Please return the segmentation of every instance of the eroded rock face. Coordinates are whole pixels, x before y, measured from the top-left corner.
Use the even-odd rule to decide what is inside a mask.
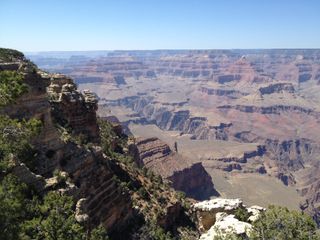
[[[264,94],[281,93],[283,92],[294,93],[295,91],[293,84],[289,83],[277,83],[275,84],[271,84],[265,87],[263,87],[259,88],[259,90],[260,94],[264,95]]]
[[[224,96],[229,98],[233,98],[235,99],[240,97],[243,96],[248,95],[244,93],[236,90],[228,89],[217,89],[205,87],[202,87],[198,90],[209,95]]]
[[[12,173],[18,177],[21,181],[29,185],[34,187],[38,192],[42,192],[44,190],[46,182],[45,183],[45,178],[40,175],[37,175],[32,172],[26,165],[22,163],[16,162],[15,166],[12,169]]]
[[[255,163],[255,165],[254,166],[250,166],[249,162],[258,158],[260,158],[264,155],[266,151],[265,146],[259,145],[258,145],[255,150],[251,151],[247,151],[242,154],[239,156],[227,156],[219,158],[211,158],[209,159],[204,162],[204,166],[229,172],[236,171],[240,171],[242,170],[248,172],[256,172],[261,174],[265,174],[266,172],[264,165],[260,162],[261,163]]]
[[[29,91],[18,99],[15,103],[0,109],[1,114],[6,114],[13,118],[24,119],[35,118],[41,120],[42,124],[41,134],[32,140],[37,152],[37,156],[35,160],[35,173],[17,160],[11,171],[22,181],[34,187],[41,193],[51,189],[57,182],[56,177],[52,177],[53,170],[58,169],[68,175],[72,182],[67,184],[66,188],[58,190],[63,194],[71,195],[79,203],[77,212],[78,220],[83,221],[92,226],[102,224],[111,231],[123,227],[132,216],[132,206],[128,195],[124,193],[113,178],[114,173],[110,166],[109,160],[104,157],[100,148],[94,147],[88,149],[73,142],[65,142],[60,139],[61,135],[55,127],[56,120],[68,124],[73,128],[76,134],[84,133],[92,141],[98,141],[99,132],[96,120],[97,99],[90,91],[78,92],[72,80],[62,75],[52,75],[41,71],[36,68],[30,69],[34,65],[30,65],[21,58],[12,70],[18,70],[23,74],[25,83],[28,85]],[[48,93],[45,91],[48,86]]]
[[[298,106],[277,105],[276,105],[264,107],[260,107],[251,105],[239,105],[233,106],[229,105],[225,105],[223,106],[219,106],[218,108],[222,110],[227,109],[235,109],[242,112],[247,113],[252,113],[271,114],[275,114],[279,115],[282,113],[287,111],[292,112],[303,113],[310,114],[313,112],[312,109],[302,107]]]
[[[129,146],[129,150],[134,158],[138,166],[150,169],[164,178],[171,181],[173,189],[185,192],[187,196],[199,200],[206,199],[213,195],[217,196],[218,194],[214,188],[211,178],[204,168],[201,163],[193,163],[187,159],[172,151],[169,146],[158,138],[146,138],[148,139],[137,138],[135,142]]]
[[[50,80],[51,82],[47,90],[49,97],[53,110],[53,114],[55,118],[61,126],[69,125],[73,130],[75,134],[82,134],[89,137],[88,141],[97,142],[99,138],[99,131],[96,117],[97,103],[98,101],[96,95],[88,90],[84,90],[82,94],[78,91],[76,86],[71,79],[65,76],[61,75],[52,75]]]
[[[203,200],[213,196],[219,196],[219,194],[214,188],[211,178],[202,165],[202,163],[195,163],[190,166],[179,171],[174,171],[174,173],[167,178],[172,182],[172,187],[175,189],[186,193],[186,196],[193,198],[197,200]]]
[[[108,164],[107,160],[103,158],[101,150],[96,151],[91,154],[90,152],[83,162],[81,160],[73,158],[77,163],[78,167],[74,168],[75,163],[66,164],[65,169],[68,169],[72,177],[80,191],[79,198],[87,198],[83,206],[84,211],[89,217],[90,223],[94,225],[101,223],[109,229],[112,230],[117,229],[121,229],[133,215],[133,213],[130,199],[128,195],[122,191],[113,178],[114,174]]]
[[[137,112],[141,119],[140,121],[135,121],[135,123],[139,123],[143,124],[148,123],[152,124],[154,123],[160,128],[164,130],[173,131],[179,131],[184,134],[191,134],[193,139],[207,139],[228,140],[228,130],[233,124],[223,122],[216,125],[210,125],[205,117],[192,116],[188,110],[174,111],[171,106],[164,106],[160,104],[155,104],[152,102],[152,98],[146,98],[142,96],[136,96],[134,97],[128,97],[114,101],[108,101],[107,104],[117,106],[125,106],[130,108],[134,111]]]

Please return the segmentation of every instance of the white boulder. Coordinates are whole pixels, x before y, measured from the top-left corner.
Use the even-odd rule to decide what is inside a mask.
[[[229,215],[225,213],[217,213],[216,216],[216,221],[214,225],[209,229],[209,231],[201,235],[200,240],[213,240],[215,237],[220,236],[222,237],[227,235],[230,234],[240,235],[244,235],[248,236],[249,235],[252,228],[252,225],[248,223],[237,220],[233,214]]]

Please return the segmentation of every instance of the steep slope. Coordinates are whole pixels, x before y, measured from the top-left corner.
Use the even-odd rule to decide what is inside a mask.
[[[138,138],[135,142],[129,145],[129,149],[139,167],[144,167],[153,171],[158,174],[163,178],[171,181],[174,189],[185,193],[187,197],[193,198],[197,200],[202,200],[207,199],[211,196],[215,196],[219,195],[214,188],[211,178],[200,162],[194,163],[186,158],[171,150],[169,146],[158,138],[146,138],[148,139]]]

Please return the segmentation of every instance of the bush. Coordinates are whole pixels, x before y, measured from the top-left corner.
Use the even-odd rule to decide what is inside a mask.
[[[134,239],[147,240],[170,240],[174,239],[171,234],[170,232],[166,232],[163,228],[160,227],[154,222],[150,223],[148,223],[143,226],[143,227],[139,229],[138,233],[135,234]]]
[[[33,161],[35,153],[36,153],[31,144],[30,140],[40,132],[41,126],[41,122],[35,119],[25,120],[20,121],[12,119],[6,116],[0,115],[0,169],[5,172],[9,166],[10,155],[13,155],[23,162],[27,164],[28,167],[33,168]]]
[[[235,217],[239,220],[245,222],[247,222],[249,217],[250,217],[250,213],[244,208],[237,208],[235,212]]]
[[[144,199],[149,199],[149,195],[145,188],[144,187],[140,187],[139,191],[138,189],[138,194]]]
[[[108,237],[106,229],[101,225],[91,231],[91,235],[90,239],[93,240],[109,240],[109,237]]]
[[[25,184],[21,184],[15,176],[11,175],[7,175],[0,183],[0,230],[1,228],[0,235],[0,239],[6,240],[7,239],[19,239],[18,237],[20,232],[21,226],[21,220],[25,218],[27,214],[26,202],[25,198],[26,198],[27,187]]]
[[[0,107],[12,103],[20,96],[24,93],[26,93],[28,89],[26,84],[23,83],[23,75],[15,71],[0,71]]]
[[[293,210],[291,211],[284,207],[270,206],[265,212],[261,213],[260,217],[257,221],[253,223],[254,230],[252,235],[252,239],[270,239],[279,240],[286,239],[290,240],[299,239],[303,240],[304,239],[320,239],[316,234],[316,225],[310,216],[302,212]]]

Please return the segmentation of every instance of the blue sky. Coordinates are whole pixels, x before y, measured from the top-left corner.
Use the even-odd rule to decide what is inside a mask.
[[[320,0],[315,0],[0,0],[0,47],[6,47],[18,49],[22,51],[67,50],[103,50],[126,49],[210,49],[251,48],[320,48]]]

